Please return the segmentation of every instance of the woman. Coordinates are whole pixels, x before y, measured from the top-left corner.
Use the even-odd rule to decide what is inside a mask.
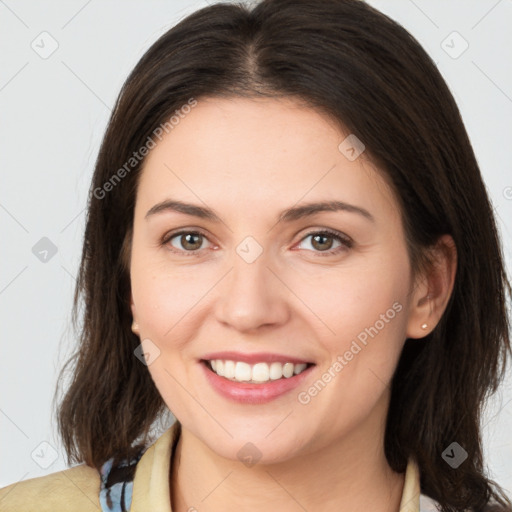
[[[431,59],[404,28],[361,1],[347,0],[264,0],[253,8],[219,3],[195,12],[162,36],[146,53],[124,84],[103,141],[92,182],[75,309],[84,298],[84,322],[73,380],[59,408],[59,426],[70,461],[82,465],[3,489],[1,510],[152,510],[180,512],[198,510],[419,511],[439,505],[442,510],[512,510],[508,497],[484,474],[479,420],[485,397],[498,388],[510,349],[505,301],[509,288],[492,211],[475,157],[454,100]],[[178,420],[151,445],[151,428],[168,408]]]

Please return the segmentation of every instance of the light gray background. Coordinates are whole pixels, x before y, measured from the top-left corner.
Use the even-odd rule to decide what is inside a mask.
[[[56,1],[0,0],[0,203],[1,239],[0,294],[2,351],[0,357],[0,486],[67,468],[51,414],[51,404],[58,370],[70,354],[75,341],[70,328],[70,313],[84,227],[86,198],[95,159],[110,112],[124,79],[148,47],[181,18],[212,1],[110,1],[90,0]],[[374,0],[368,2],[401,23],[417,38],[433,58],[448,83],[461,110],[499,220],[509,272],[511,268],[512,192],[512,0],[399,0]],[[512,494],[512,378],[509,373],[504,387],[491,403],[484,420],[485,451],[491,475]],[[57,253],[43,262],[31,250],[45,236],[57,247]],[[57,44],[58,48],[50,55],[45,55]]]

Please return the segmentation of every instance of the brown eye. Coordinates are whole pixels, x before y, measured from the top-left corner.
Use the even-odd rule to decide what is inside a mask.
[[[175,252],[188,253],[186,252],[193,254],[201,250],[203,243],[206,239],[204,235],[198,232],[192,231],[184,231],[176,233],[167,236],[162,242],[165,245],[169,244]]]
[[[331,248],[333,244],[333,237],[323,234],[317,234],[312,236],[312,245],[317,249],[323,251],[323,250],[327,250]]]
[[[342,251],[352,247],[353,243],[350,238],[340,233],[328,230],[321,230],[323,231],[310,232],[301,240],[301,244],[305,239],[311,238],[311,245],[315,251],[312,252],[325,253],[320,255],[331,255]],[[332,248],[335,241],[339,244],[337,247]]]

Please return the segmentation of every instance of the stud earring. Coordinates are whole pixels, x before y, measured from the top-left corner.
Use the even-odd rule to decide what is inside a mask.
[[[428,325],[425,323],[421,325],[421,328],[425,330],[427,329]]]
[[[134,333],[138,333],[139,328],[138,323],[134,322],[133,321],[131,328]]]

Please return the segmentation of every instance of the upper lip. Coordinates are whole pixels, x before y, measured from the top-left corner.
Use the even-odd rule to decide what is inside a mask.
[[[302,358],[287,355],[272,353],[265,353],[261,352],[257,353],[244,353],[233,351],[225,351],[221,352],[210,353],[202,357],[203,360],[229,360],[245,362],[249,364],[253,364],[261,362],[269,362],[267,363],[276,362],[285,363],[289,362],[295,364],[308,363],[312,363],[312,362]]]

